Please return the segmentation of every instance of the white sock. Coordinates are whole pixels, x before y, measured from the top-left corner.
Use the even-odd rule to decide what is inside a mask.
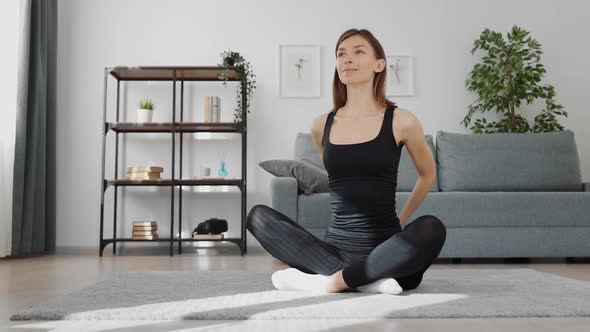
[[[271,277],[273,285],[276,289],[288,291],[293,290],[303,290],[312,291],[320,293],[327,293],[326,290],[329,276],[326,276],[318,274],[308,274],[294,268],[289,268],[277,271],[273,273]]]
[[[387,294],[396,295],[400,294],[403,290],[402,288],[394,278],[383,278],[369,284],[357,287],[356,288],[359,292],[370,293],[380,293]]]

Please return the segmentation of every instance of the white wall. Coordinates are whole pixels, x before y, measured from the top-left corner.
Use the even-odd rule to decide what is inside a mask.
[[[590,73],[586,60],[590,48],[585,37],[590,30],[586,17],[590,6],[585,1],[384,1],[201,1],[82,1],[60,0],[59,5],[58,141],[58,246],[82,245],[97,246],[99,227],[103,68],[108,65],[217,65],[220,61],[220,53],[229,48],[240,52],[252,65],[257,78],[257,86],[248,123],[248,211],[254,204],[270,204],[269,187],[271,177],[257,165],[262,160],[292,158],[294,138],[297,132],[308,132],[313,118],[330,110],[335,44],[340,34],[350,27],[367,28],[379,38],[387,54],[402,53],[414,55],[415,95],[394,100],[418,116],[426,133],[435,136],[437,130],[469,133],[460,123],[475,96],[466,92],[464,81],[477,58],[470,54],[473,42],[485,27],[506,33],[515,23],[526,29],[542,44],[544,52],[542,61],[548,72],[544,82],[556,86],[558,100],[570,114],[569,118],[561,118],[560,123],[575,132],[581,161],[583,181],[590,181],[590,134],[586,127],[590,120],[585,97],[590,87]],[[316,43],[321,45],[321,98],[279,98],[278,87],[278,43]],[[230,222],[229,236],[239,235],[239,192],[205,194],[186,191],[184,198],[183,232],[190,232],[198,222],[213,216],[227,218]],[[131,219],[153,217],[159,221],[162,236],[168,234],[170,190],[127,188],[120,204],[119,233],[129,236]],[[169,135],[132,136],[127,135],[127,147],[120,172],[133,163],[160,163],[170,172]],[[122,83],[122,117],[133,121],[139,97],[150,95],[163,109],[155,115],[164,119],[170,116],[171,84]],[[185,172],[191,167],[196,170],[200,161],[214,160],[215,149],[229,150],[228,165],[230,173],[240,169],[240,140],[203,142],[191,140],[189,135],[185,140]],[[222,95],[223,112],[227,120],[233,119],[234,88],[201,84],[190,85],[186,98],[193,115],[202,108],[201,96],[211,94]],[[112,231],[112,187],[106,195],[106,235]],[[114,117],[114,80],[109,80],[109,120]],[[113,173],[113,146],[112,139],[107,147],[108,164],[107,175]],[[249,235],[248,244],[257,242]]]
[[[3,102],[4,109],[2,113],[3,119],[0,123],[0,258],[11,253],[12,205],[13,171],[16,116],[17,94],[18,60],[19,48],[20,20],[21,10],[20,1],[13,0],[0,3],[0,42],[4,48],[0,55],[0,61],[5,67],[3,73],[0,77],[0,98]]]

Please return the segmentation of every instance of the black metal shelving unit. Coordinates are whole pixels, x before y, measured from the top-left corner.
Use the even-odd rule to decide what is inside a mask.
[[[182,243],[195,241],[226,242],[235,243],[240,248],[241,256],[247,253],[245,220],[246,216],[246,196],[247,192],[246,151],[247,128],[246,109],[246,95],[242,94],[242,114],[243,124],[239,129],[234,122],[183,122],[184,81],[221,81],[217,76],[223,67],[215,66],[143,66],[139,67],[121,66],[105,67],[104,74],[103,119],[101,196],[100,233],[99,256],[103,255],[104,248],[109,244],[113,243],[113,254],[116,255],[116,242],[170,242],[170,257],[174,254],[174,243],[178,242],[178,253],[182,254]],[[182,230],[182,186],[202,186],[200,185],[217,186],[237,186],[241,192],[241,237],[218,239],[203,239],[183,238],[180,230],[178,238],[174,236],[174,214],[175,188],[179,188],[178,228]],[[155,240],[142,240],[127,238],[117,238],[117,194],[119,186],[166,186],[171,188],[170,233],[169,238],[159,238]],[[233,133],[240,134],[242,139],[242,179],[182,179],[182,160],[183,156],[182,137],[184,133],[196,133],[194,132],[225,133]],[[172,140],[171,163],[172,174],[170,179],[153,180],[131,180],[118,178],[119,137],[120,133],[171,133]],[[172,121],[160,123],[143,123],[119,122],[119,105],[120,81],[172,81]],[[112,238],[104,238],[104,210],[105,192],[109,187],[113,187],[114,193],[113,234]],[[115,172],[113,179],[105,179],[105,172],[106,136],[112,130],[115,134]],[[107,88],[109,75],[115,78],[117,82],[116,97],[116,113],[115,122],[107,122]],[[176,134],[180,134],[179,163],[179,177],[175,176],[176,147],[175,142]],[[180,121],[176,120],[176,90],[180,82]],[[238,72],[230,68],[226,81],[236,81],[241,82]]]

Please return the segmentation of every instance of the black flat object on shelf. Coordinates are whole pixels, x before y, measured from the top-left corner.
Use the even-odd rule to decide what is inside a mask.
[[[228,230],[228,225],[226,220],[217,218],[210,218],[198,224],[198,226],[194,229],[193,234],[220,234]]]

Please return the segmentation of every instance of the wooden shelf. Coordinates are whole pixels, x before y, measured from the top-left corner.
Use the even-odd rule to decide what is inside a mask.
[[[235,126],[235,122],[160,122],[146,123],[124,122],[109,122],[107,125],[107,130],[112,130],[116,132],[128,132],[126,133],[139,132],[167,133],[176,132],[194,132],[241,133]]]
[[[171,81],[174,79],[173,74],[176,70],[176,81],[224,81],[217,76],[224,67],[218,66],[116,66],[107,68],[110,74],[119,80],[126,81]],[[229,68],[227,81],[240,81],[239,74],[233,67]]]
[[[99,257],[103,255],[106,245],[113,244],[113,254],[116,255],[116,242],[170,242],[170,257],[174,254],[173,246],[178,244],[178,253],[182,253],[182,242],[200,241],[233,242],[239,247],[242,256],[247,252],[245,223],[247,195],[246,184],[246,161],[247,135],[245,119],[243,123],[235,122],[184,122],[184,81],[210,81],[216,84],[231,81],[242,85],[244,81],[236,67],[210,66],[138,66],[118,65],[104,67],[103,113],[102,163],[102,174]],[[117,228],[113,226],[113,236],[109,239],[104,239],[105,209],[104,199],[106,191],[111,185],[116,194],[119,186],[157,186],[172,188],[170,216],[170,229],[183,229],[182,213],[183,209],[182,200],[183,192],[201,191],[209,193],[216,192],[236,192],[231,188],[227,188],[222,186],[236,186],[241,196],[240,237],[217,239],[174,238],[173,236],[152,240],[123,237],[117,240]],[[171,133],[172,145],[170,153],[174,172],[170,174],[171,178],[152,180],[133,180],[125,178],[105,179],[106,159],[106,138],[111,130],[117,133]],[[221,133],[237,133],[242,141],[241,148],[242,160],[240,179],[230,178],[190,178],[194,175],[187,171],[189,178],[182,178],[183,170],[183,144],[182,133],[200,133],[212,133],[212,135],[202,135],[214,139],[216,132],[225,139],[227,135],[221,135]],[[107,117],[109,106],[107,98],[108,84],[116,78],[116,98],[117,120],[119,119],[121,81],[162,81],[175,82],[168,88],[172,88],[172,115],[168,120],[172,122],[143,123],[133,122],[107,122],[115,119]],[[115,175],[119,167],[119,139],[115,143],[115,159],[114,163]],[[187,186],[221,186],[218,188],[183,188]],[[180,150],[179,166],[175,166],[176,154]],[[117,210],[117,193],[114,197],[114,209]],[[242,104],[242,114],[247,113],[246,104]],[[180,98],[176,102],[177,92],[178,85],[180,89]],[[115,226],[117,222],[117,213],[114,213],[113,220]],[[174,194],[176,188],[180,189],[177,199]],[[223,74],[227,74],[227,78],[219,78]],[[242,100],[246,99],[242,88]],[[179,109],[181,117],[175,117]],[[176,138],[180,138],[180,144],[176,144]],[[175,217],[179,220],[175,226]],[[195,138],[202,136],[195,134]],[[121,173],[121,177],[128,176]],[[182,135],[176,136],[176,132]]]
[[[140,180],[120,179],[104,179],[106,185],[125,186],[167,186],[172,185],[172,179],[146,180]]]
[[[175,242],[184,242],[207,241],[214,241],[218,242],[225,241],[233,242],[242,240],[239,238],[235,238],[213,239],[204,239],[182,238],[173,238],[172,241]],[[121,238],[117,238],[115,242],[169,242],[172,240],[169,238],[159,238],[154,240],[144,239]],[[114,239],[106,239],[102,240],[112,242]]]
[[[227,185],[242,186],[242,179],[235,179],[213,178],[200,178],[198,179],[177,179],[174,181],[176,186],[189,186],[212,185]],[[117,179],[105,179],[105,185],[124,186],[172,186],[172,179],[146,180]]]
[[[192,186],[203,185],[233,185],[240,186],[242,183],[242,179],[235,179],[213,178],[206,178],[200,179],[181,179],[174,181],[179,185],[188,185]]]

